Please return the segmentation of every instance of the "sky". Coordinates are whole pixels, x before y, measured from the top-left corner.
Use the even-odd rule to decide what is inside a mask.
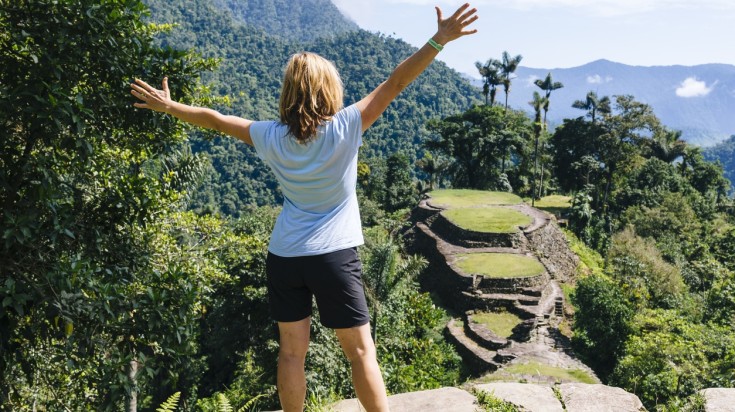
[[[457,71],[478,77],[474,62],[500,57],[503,51],[523,55],[522,66],[548,69],[576,67],[602,58],[624,64],[642,66],[683,65],[687,66],[710,63],[735,64],[735,0],[475,0],[470,2],[478,10],[479,20],[472,25],[479,33],[453,41],[440,53],[439,58]],[[417,47],[422,45],[436,32],[436,18],[435,5],[441,8],[446,17],[466,1],[444,0],[332,0],[342,12],[364,29],[400,38]]]

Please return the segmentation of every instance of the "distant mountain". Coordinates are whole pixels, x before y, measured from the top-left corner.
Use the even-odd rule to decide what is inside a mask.
[[[233,19],[249,26],[260,28],[272,36],[280,36],[288,40],[308,41],[359,30],[357,24],[343,16],[336,6],[329,0],[213,0],[214,5],[218,8],[229,11]]]
[[[521,67],[516,71],[517,78],[513,82],[509,100],[511,106],[531,111],[527,102],[531,100],[533,91],[539,89],[533,84],[533,80],[544,77],[551,71],[554,81],[561,81],[565,87],[552,93],[549,117],[552,124],[559,124],[563,118],[571,118],[584,115],[583,111],[570,107],[575,100],[583,99],[589,91],[595,91],[600,97],[627,94],[633,95],[638,100],[650,105],[666,126],[684,131],[684,138],[692,144],[710,146],[724,140],[735,132],[735,65],[711,64],[692,66],[656,66],[650,67],[630,66],[605,60],[598,60],[578,67],[561,69],[540,69]],[[504,100],[502,89],[498,94],[498,100]],[[473,73],[472,77],[480,77]]]

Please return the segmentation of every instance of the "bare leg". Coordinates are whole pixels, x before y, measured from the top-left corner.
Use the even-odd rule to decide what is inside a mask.
[[[311,317],[295,322],[278,322],[280,341],[277,375],[277,384],[280,401],[284,412],[302,412],[304,407],[306,388],[304,365],[309,342]]]
[[[336,329],[335,331],[344,352],[351,364],[352,370],[353,383],[358,399],[368,412],[389,412],[385,385],[377,362],[375,346],[371,336],[369,323],[358,327],[343,329]]]

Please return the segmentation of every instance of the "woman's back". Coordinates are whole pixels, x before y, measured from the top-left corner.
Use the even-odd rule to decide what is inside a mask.
[[[361,112],[353,105],[340,111],[318,128],[315,138],[305,143],[300,142],[290,135],[287,126],[279,122],[254,122],[250,130],[253,144],[259,157],[269,165],[279,182],[284,195],[284,208],[276,223],[269,248],[272,253],[287,257],[320,254],[355,246],[363,243],[356,195],[357,163],[358,149],[362,142]]]

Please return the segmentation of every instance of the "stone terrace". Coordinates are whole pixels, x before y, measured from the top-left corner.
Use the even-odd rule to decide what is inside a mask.
[[[579,259],[568,247],[565,236],[547,214],[526,204],[487,206],[512,208],[532,218],[532,222],[514,233],[492,233],[478,232],[457,226],[441,214],[443,209],[433,206],[430,198],[422,200],[412,215],[413,227],[409,247],[412,252],[424,255],[429,261],[429,268],[421,280],[423,287],[437,294],[445,307],[456,315],[446,327],[447,338],[454,342],[466,365],[478,376],[495,371],[510,363],[538,362],[565,369],[581,369],[595,379],[594,373],[585,365],[576,359],[570,349],[568,340],[554,327],[560,320],[563,294],[558,282],[572,280]],[[464,272],[457,266],[458,256],[476,253],[500,253],[521,255],[538,259],[545,269],[541,274],[525,277],[498,277]],[[483,325],[473,321],[473,314],[492,311],[508,311],[522,319],[509,338],[500,337]]]

